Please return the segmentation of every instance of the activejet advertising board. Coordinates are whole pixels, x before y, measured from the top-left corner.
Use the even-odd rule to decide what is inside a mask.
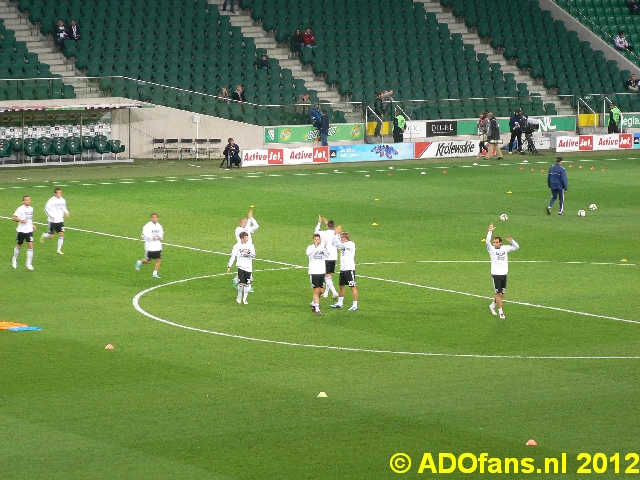
[[[591,135],[584,135],[568,137],[557,137],[557,141],[556,152],[562,152],[593,151],[609,150],[630,149],[634,148],[634,134],[629,133],[627,134]]]
[[[446,141],[442,142],[415,142],[414,158],[441,158],[478,156],[479,143],[478,141]]]
[[[275,165],[291,165],[321,163],[329,163],[329,147],[301,147],[299,148],[277,148],[253,150],[243,150],[241,155],[243,168],[244,167]]]

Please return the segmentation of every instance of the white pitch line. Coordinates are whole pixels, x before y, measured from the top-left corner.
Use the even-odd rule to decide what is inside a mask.
[[[156,321],[187,330],[230,338],[264,343],[298,347],[312,348],[351,352],[415,356],[469,358],[502,359],[517,359],[558,360],[575,359],[579,360],[618,359],[640,359],[640,356],[545,356],[523,355],[504,355],[470,354],[442,353],[383,350],[325,345],[308,344],[265,339],[208,330],[181,324],[158,317],[144,310],[139,304],[140,298],[147,293],[159,288],[189,281],[229,275],[225,273],[221,273],[184,279],[166,283],[149,288],[138,293],[132,300],[134,308],[143,315]],[[256,272],[265,271],[284,270],[282,269],[270,269],[266,270],[256,270]]]

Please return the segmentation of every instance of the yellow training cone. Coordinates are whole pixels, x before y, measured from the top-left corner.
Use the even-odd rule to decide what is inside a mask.
[[[513,192],[512,191],[508,191],[507,194],[512,194]]]
[[[627,262],[627,259],[622,259],[621,262]]]
[[[373,226],[378,226],[378,224],[374,222],[372,225]]]
[[[320,392],[317,397],[320,398],[324,398],[328,397],[326,393],[324,392]]]

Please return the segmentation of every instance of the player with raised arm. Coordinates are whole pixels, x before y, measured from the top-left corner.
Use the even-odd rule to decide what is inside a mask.
[[[31,198],[26,194],[23,198],[23,205],[17,208],[13,215],[12,220],[18,223],[16,240],[17,244],[14,250],[14,254],[12,260],[12,268],[17,269],[17,259],[23,244],[25,240],[28,245],[26,260],[26,268],[29,270],[35,270],[32,265],[33,255],[33,233],[37,228],[33,223],[33,208],[31,205]]]
[[[248,304],[247,298],[250,290],[250,285],[252,281],[252,259],[256,256],[255,248],[251,242],[248,232],[240,232],[239,237],[239,241],[234,246],[228,264],[227,273],[230,273],[232,266],[235,260],[238,269],[237,274],[239,281],[238,288],[237,303],[241,303]]]
[[[326,269],[326,260],[331,255],[327,247],[328,243],[322,241],[319,233],[315,233],[313,237],[313,244],[308,246],[306,250],[306,254],[309,260],[308,271],[313,291],[313,299],[311,304],[312,312],[315,312],[318,316],[322,316],[319,303],[319,297],[322,292],[324,286]]]
[[[495,295],[495,300],[488,306],[493,315],[499,315],[500,319],[505,319],[502,306],[502,301],[503,297],[506,292],[508,267],[508,253],[520,249],[518,244],[509,234],[505,238],[513,245],[502,245],[502,238],[498,236],[492,237],[492,233],[495,229],[494,225],[490,223],[486,239],[486,244],[491,260],[491,273],[493,280]],[[496,305],[499,311],[496,314]]]
[[[142,234],[145,244],[145,259],[137,260],[135,266],[136,270],[140,270],[142,264],[149,264],[153,259],[155,262],[155,268],[152,276],[155,278],[161,278],[158,273],[161,264],[162,242],[164,235],[163,227],[158,223],[158,216],[156,213],[152,213],[149,222],[143,227]]]
[[[350,234],[347,232],[342,232],[342,226],[335,226],[335,233],[333,241],[333,245],[341,251],[340,261],[339,299],[336,304],[331,305],[331,308],[342,308],[343,306],[345,291],[347,284],[350,288],[353,295],[353,305],[347,310],[352,311],[358,311],[358,291],[356,286],[355,267],[355,260],[356,246],[354,242],[350,240]]]
[[[248,235],[248,243],[253,245],[252,239],[252,235],[259,227],[259,226],[253,215],[253,211],[254,210],[250,209],[246,218],[244,217],[240,219],[239,225],[235,230],[235,236],[238,243],[240,242],[240,233],[245,231]],[[234,290],[238,288],[239,281],[239,277],[236,275],[232,281],[234,286]],[[252,292],[255,290],[251,287],[249,291]]]
[[[53,238],[57,232],[58,235],[57,249],[56,254],[65,255],[61,250],[64,240],[64,218],[71,216],[66,205],[66,201],[62,196],[62,190],[59,188],[54,188],[54,196],[49,199],[45,205],[44,210],[48,217],[48,232],[43,233],[39,241],[43,242],[48,238]]]
[[[329,252],[329,257],[325,260],[326,268],[325,278],[326,288],[323,297],[326,299],[331,291],[333,300],[337,300],[338,294],[333,282],[332,276],[335,272],[335,268],[337,259],[337,249],[333,244],[333,239],[335,235],[333,220],[329,220],[319,215],[317,225],[313,234],[320,234],[321,242],[327,244],[327,249]],[[323,221],[326,226],[326,230],[321,230],[321,225]]]

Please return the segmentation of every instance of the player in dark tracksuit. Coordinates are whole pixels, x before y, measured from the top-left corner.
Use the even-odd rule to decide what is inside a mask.
[[[548,175],[548,187],[550,188],[552,195],[547,209],[547,213],[549,216],[556,198],[559,198],[559,202],[560,206],[559,215],[564,215],[563,211],[564,205],[564,195],[568,190],[568,183],[565,169],[561,165],[562,161],[562,157],[556,157],[556,163],[549,168]]]

